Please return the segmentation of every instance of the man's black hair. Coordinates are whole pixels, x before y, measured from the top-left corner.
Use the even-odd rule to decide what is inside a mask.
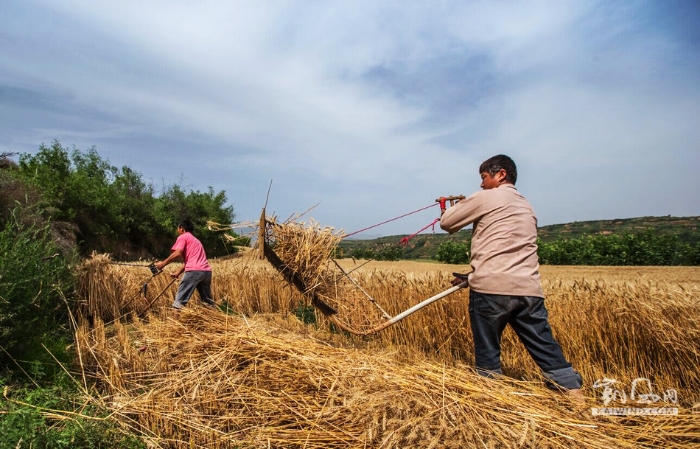
[[[503,155],[496,155],[483,162],[479,168],[479,174],[486,172],[493,176],[502,169],[506,171],[506,176],[505,181],[515,184],[517,179],[517,168],[515,163],[509,156]]]
[[[186,232],[188,232],[192,233],[194,229],[192,222],[188,219],[184,219],[179,222],[178,226],[183,228]]]

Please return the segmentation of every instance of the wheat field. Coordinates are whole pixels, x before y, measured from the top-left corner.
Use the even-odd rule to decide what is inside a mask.
[[[316,224],[265,222],[262,247],[236,259],[213,261],[213,292],[220,310],[201,307],[195,299],[179,313],[169,309],[176,285],[168,276],[117,265],[105,255],[91,257],[80,269],[78,289],[81,300],[76,329],[77,367],[88,399],[109,409],[112,417],[154,447],[300,447],[307,448],[352,447],[402,448],[407,447],[563,448],[574,447],[692,447],[700,442],[700,380],[697,370],[700,348],[699,303],[700,283],[698,268],[624,267],[541,267],[551,327],[565,354],[585,380],[583,399],[546,388],[545,380],[511,330],[506,329],[502,342],[503,376],[497,379],[480,378],[474,371],[468,312],[468,289],[451,287],[452,273],[468,271],[468,267],[412,262],[394,263],[331,259],[341,235]],[[405,311],[445,291],[450,294],[406,316]]]
[[[299,318],[314,311],[307,296],[292,286],[268,263],[251,252],[242,258],[212,261],[214,298],[227,311],[213,311],[200,307],[196,298],[176,317],[168,310],[177,286],[164,274],[151,278],[148,272],[112,264],[108,256],[96,256],[85,262],[80,280],[82,318],[75,335],[80,358],[76,369],[86,388],[95,381],[100,389],[87,396],[105,406],[124,427],[141,434],[152,447],[305,447],[309,448],[336,447],[692,447],[700,442],[700,376],[697,369],[700,352],[700,269],[696,267],[541,267],[551,326],[568,359],[583,376],[585,399],[579,402],[546,388],[540,373],[512,332],[504,333],[502,357],[505,379],[484,379],[473,373],[473,351],[467,311],[468,290],[463,289],[434,303],[376,334],[357,336],[338,330],[327,317],[315,310],[315,324],[303,324]],[[392,316],[449,287],[452,272],[465,272],[469,267],[417,262],[384,262],[344,259],[336,262],[377,303],[343,311],[375,316],[376,305]],[[677,407],[677,416],[592,416],[592,409],[605,406],[601,381],[614,378],[615,396],[608,406],[643,407],[628,398],[635,379],[647,379],[645,394],[659,394],[655,407]],[[340,303],[346,291],[336,286]],[[142,284],[148,279],[148,289],[144,298]]]

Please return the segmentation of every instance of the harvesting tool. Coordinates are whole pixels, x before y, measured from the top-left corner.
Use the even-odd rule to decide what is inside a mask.
[[[315,281],[315,285],[310,285],[304,278],[303,274],[293,268],[281,258],[273,249],[275,245],[270,243],[268,238],[269,234],[268,229],[280,225],[265,217],[265,211],[263,207],[257,244],[264,258],[283,276],[285,280],[310,300],[311,304],[337,327],[354,335],[370,335],[381,331],[395,324],[426,306],[459,290],[468,287],[468,275],[455,273],[452,287],[429,298],[392,317],[366,292],[359,285],[335,260],[331,259],[341,274],[333,277],[330,283],[334,288],[334,294],[323,294],[322,288],[323,280]],[[342,290],[336,287],[341,280],[354,286],[354,297],[338,299],[338,295],[343,295]],[[459,200],[464,196],[442,198],[438,200],[442,206],[443,202]],[[367,308],[367,302],[371,303],[375,309]],[[366,318],[371,315],[372,319]]]
[[[454,196],[443,197],[437,198],[435,201],[440,204],[441,215],[446,211],[446,207],[448,200],[450,204],[450,207],[454,206],[455,203],[466,198],[465,197],[464,195],[452,195]]]
[[[147,300],[148,284],[157,276],[164,272],[156,267],[155,262],[151,263],[147,265],[130,263],[112,262],[112,264],[118,265],[140,267],[149,269],[151,273],[151,277],[144,283],[140,290],[141,296],[143,300]],[[148,310],[156,300],[160,298],[167,290],[178,278],[173,278],[168,284],[154,299],[149,302],[144,310],[144,312]],[[127,306],[133,301],[134,297],[127,304]]]

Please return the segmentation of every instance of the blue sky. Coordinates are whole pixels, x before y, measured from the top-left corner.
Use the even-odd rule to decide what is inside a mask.
[[[532,203],[541,225],[579,221],[665,215],[700,216],[700,9],[698,1],[302,1],[121,1],[117,2],[0,0],[0,152],[33,152],[56,139],[64,146],[86,150],[93,147],[114,166],[129,166],[157,187],[178,182],[195,190],[225,190],[239,221],[257,220],[272,182],[267,211],[283,219],[316,206],[303,218],[349,233],[430,205],[440,196],[474,193],[479,187],[478,165],[499,152],[513,156],[519,168],[518,188]],[[414,233],[439,216],[435,207],[365,232],[357,237]]]

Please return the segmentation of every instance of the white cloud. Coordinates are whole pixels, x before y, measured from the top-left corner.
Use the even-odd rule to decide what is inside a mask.
[[[13,119],[0,127],[0,143],[29,150],[58,137],[64,145],[93,146],[116,164],[127,163],[150,179],[175,179],[183,173],[196,189],[210,185],[227,190],[241,220],[258,214],[270,180],[274,178],[273,193],[285,215],[322,201],[315,213],[337,228],[355,229],[421,207],[440,195],[467,194],[479,187],[476,169],[483,158],[502,152],[514,155],[522,170],[522,186],[539,205],[544,223],[602,218],[614,207],[634,215],[664,214],[664,198],[677,198],[680,188],[699,187],[691,178],[650,191],[648,178],[672,168],[687,176],[700,138],[693,119],[698,116],[698,50],[647,20],[664,7],[654,3],[508,2],[244,2],[127,1],[116,3],[77,1],[18,3],[7,9],[12,23],[0,33],[0,51],[8,55],[0,65],[0,85],[28,92],[0,111]],[[412,232],[428,221],[418,216],[380,230],[385,233]],[[697,193],[673,202],[675,214],[697,215]],[[597,199],[571,207],[565,200],[583,195]],[[618,166],[632,167],[623,182]],[[601,189],[602,179],[614,189]]]

